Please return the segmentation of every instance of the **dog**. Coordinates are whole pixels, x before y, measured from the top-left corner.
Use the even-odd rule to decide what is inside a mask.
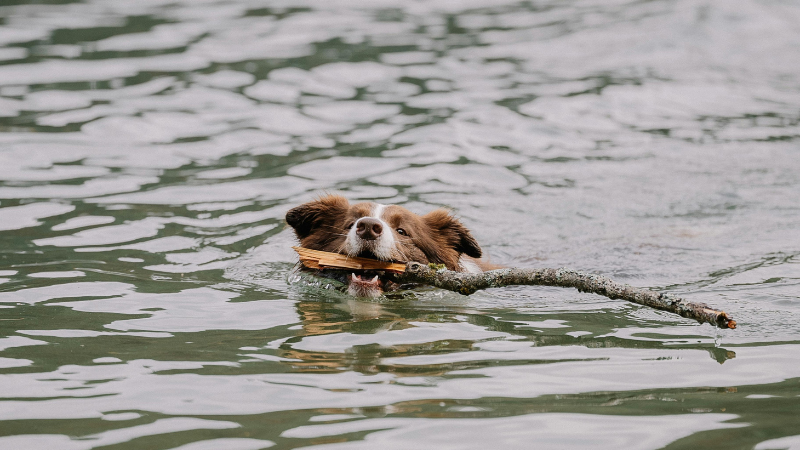
[[[344,197],[337,195],[327,195],[287,211],[286,222],[293,228],[301,247],[356,257],[372,258],[384,261],[431,263],[444,265],[448,270],[477,273],[494,268],[489,264],[478,259],[483,255],[480,246],[467,228],[446,209],[437,209],[427,214],[420,216],[401,206],[366,202],[352,204]],[[353,296],[375,298],[387,291],[399,289],[399,285],[383,272],[356,271],[339,279],[347,284],[347,292]]]

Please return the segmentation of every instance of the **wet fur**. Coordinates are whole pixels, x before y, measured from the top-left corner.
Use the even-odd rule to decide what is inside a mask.
[[[443,264],[450,270],[464,270],[460,262],[461,255],[466,255],[473,258],[480,258],[482,253],[479,245],[466,227],[446,210],[438,209],[423,216],[415,214],[400,206],[387,205],[381,217],[389,226],[387,231],[394,234],[396,245],[391,257],[382,259],[399,261]],[[336,195],[329,195],[289,210],[286,216],[286,221],[294,230],[302,247],[324,251],[347,254],[345,243],[352,224],[361,217],[368,216],[374,210],[375,203],[360,203],[351,205],[346,198]],[[403,237],[397,231],[398,227],[404,229],[408,235]],[[369,254],[358,254],[353,256],[376,257]]]

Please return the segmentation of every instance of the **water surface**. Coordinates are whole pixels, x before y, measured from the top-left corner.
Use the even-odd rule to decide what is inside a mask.
[[[536,1],[395,1],[105,0],[38,2],[6,0],[0,11],[0,449],[160,449],[421,448],[800,449],[800,116],[800,5],[782,0]],[[339,192],[351,199],[401,204],[418,213],[449,206],[473,232],[494,264],[523,267],[572,267],[711,304],[732,314],[741,327],[725,332],[666,313],[561,288],[512,287],[463,296],[430,289],[372,301],[351,298],[319,285],[286,282],[296,261],[293,236],[282,221],[285,211],[324,192]]]

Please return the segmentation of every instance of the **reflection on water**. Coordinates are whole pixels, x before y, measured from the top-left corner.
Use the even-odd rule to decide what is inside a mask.
[[[800,241],[798,237],[800,102],[800,7],[781,1],[483,1],[373,2],[92,0],[36,3],[12,0],[0,4],[0,166],[0,448],[101,448],[210,449],[409,447],[510,448],[780,448],[796,445],[800,365]],[[494,263],[512,266],[568,266],[708,302],[736,316],[740,329],[720,332],[662,312],[562,289],[515,286],[463,296],[426,288],[372,301],[349,298],[327,282],[294,279],[294,239],[282,222],[286,210],[325,191],[337,191],[352,199],[399,203],[419,213],[450,206],[472,230]]]

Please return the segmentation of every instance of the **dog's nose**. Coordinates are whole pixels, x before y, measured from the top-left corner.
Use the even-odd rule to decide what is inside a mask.
[[[382,234],[383,228],[381,222],[377,219],[366,217],[359,220],[356,225],[356,233],[361,239],[368,240],[375,240]]]

